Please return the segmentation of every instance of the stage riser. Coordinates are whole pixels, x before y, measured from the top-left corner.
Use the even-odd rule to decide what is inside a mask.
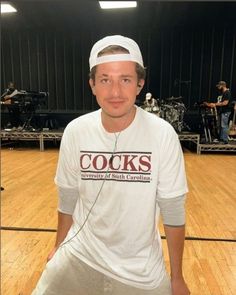
[[[211,144],[213,145],[205,144],[200,144],[199,147],[199,153],[204,152],[236,152],[236,144],[229,144],[223,145]]]
[[[1,132],[1,140],[12,140],[17,141],[15,140],[24,141],[39,141],[40,149],[40,151],[44,151],[44,142],[46,141],[61,140],[63,133],[63,132],[36,132],[10,132],[5,131]],[[188,141],[193,142],[195,145],[196,143],[197,153],[199,153],[199,148],[198,150],[200,139],[200,135],[191,133],[192,134],[179,134],[179,137],[180,141]]]
[[[1,133],[1,140],[4,141],[10,140],[11,141],[39,141],[40,151],[44,151],[44,142],[47,141],[52,141],[56,140],[60,141],[62,137],[63,133],[64,132],[34,132],[10,132],[4,131],[2,132]],[[221,145],[213,144],[200,144],[200,136],[201,135],[192,133],[190,134],[185,133],[183,134],[178,134],[180,142],[185,141],[191,142],[195,144],[196,144],[196,148],[197,154],[201,154],[201,152],[236,152],[236,144]]]

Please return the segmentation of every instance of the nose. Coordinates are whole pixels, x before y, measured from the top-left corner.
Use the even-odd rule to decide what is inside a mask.
[[[119,97],[120,95],[120,86],[118,81],[113,81],[112,83],[112,87],[111,91],[112,97]]]

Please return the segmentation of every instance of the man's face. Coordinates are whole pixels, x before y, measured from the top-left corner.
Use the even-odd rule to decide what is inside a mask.
[[[14,89],[14,83],[9,83],[8,88],[10,89]]]
[[[138,81],[136,70],[136,64],[131,61],[118,61],[116,62],[110,62],[98,65],[97,65],[95,77],[95,82],[91,78],[89,82],[93,93],[96,97],[97,101],[99,105],[106,114],[111,117],[116,118],[122,117],[128,114],[132,109],[135,102],[137,96],[141,90],[144,84],[144,80]]]
[[[226,88],[226,86],[224,85],[221,85],[217,86],[217,87],[219,91],[220,92],[224,92]]]

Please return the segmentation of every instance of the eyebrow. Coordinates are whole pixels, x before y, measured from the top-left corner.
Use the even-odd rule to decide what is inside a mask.
[[[121,77],[126,77],[127,79],[127,77],[131,78],[135,76],[133,75],[127,74],[125,75],[121,75]]]
[[[124,74],[119,76],[122,78],[132,78],[135,76],[133,75],[128,74]],[[98,78],[107,77],[108,77],[110,76],[106,74],[102,74],[98,76]]]

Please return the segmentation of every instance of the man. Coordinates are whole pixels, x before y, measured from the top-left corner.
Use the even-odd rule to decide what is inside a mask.
[[[232,107],[231,104],[231,94],[227,86],[225,81],[219,81],[217,85],[215,86],[219,89],[220,94],[217,99],[217,103],[210,103],[209,106],[213,108],[216,107],[218,112],[220,116],[220,139],[224,144],[228,144],[228,137],[229,123],[229,119],[231,112]]]
[[[15,90],[15,86],[13,82],[9,82],[8,84],[8,88],[4,91],[4,93],[1,97],[1,98],[5,104],[11,104],[12,99],[18,92],[16,88]]]
[[[59,160],[55,181],[59,188],[58,229],[55,247],[49,255],[49,261],[32,295],[99,295],[103,294],[122,295],[189,295],[182,273],[182,259],[184,244],[184,202],[187,189],[182,151],[177,135],[168,123],[134,105],[136,97],[144,86],[145,72],[141,53],[137,44],[131,39],[117,35],[104,38],[94,44],[90,54],[90,86],[101,109],[73,120],[66,128],[61,144]],[[170,257],[171,271],[171,284],[166,272],[163,258],[160,235],[157,228],[160,210],[164,221]]]
[[[4,92],[1,97],[3,104],[7,106],[9,114],[9,122],[7,127],[16,128],[20,126],[22,122],[20,118],[20,112],[19,105],[13,103],[14,98],[16,98],[19,93],[15,86],[13,82],[9,82],[8,85],[7,89]]]
[[[156,115],[159,111],[157,100],[154,98],[153,98],[151,93],[146,93],[145,99],[143,107],[143,109],[147,111],[152,113],[156,113]]]

